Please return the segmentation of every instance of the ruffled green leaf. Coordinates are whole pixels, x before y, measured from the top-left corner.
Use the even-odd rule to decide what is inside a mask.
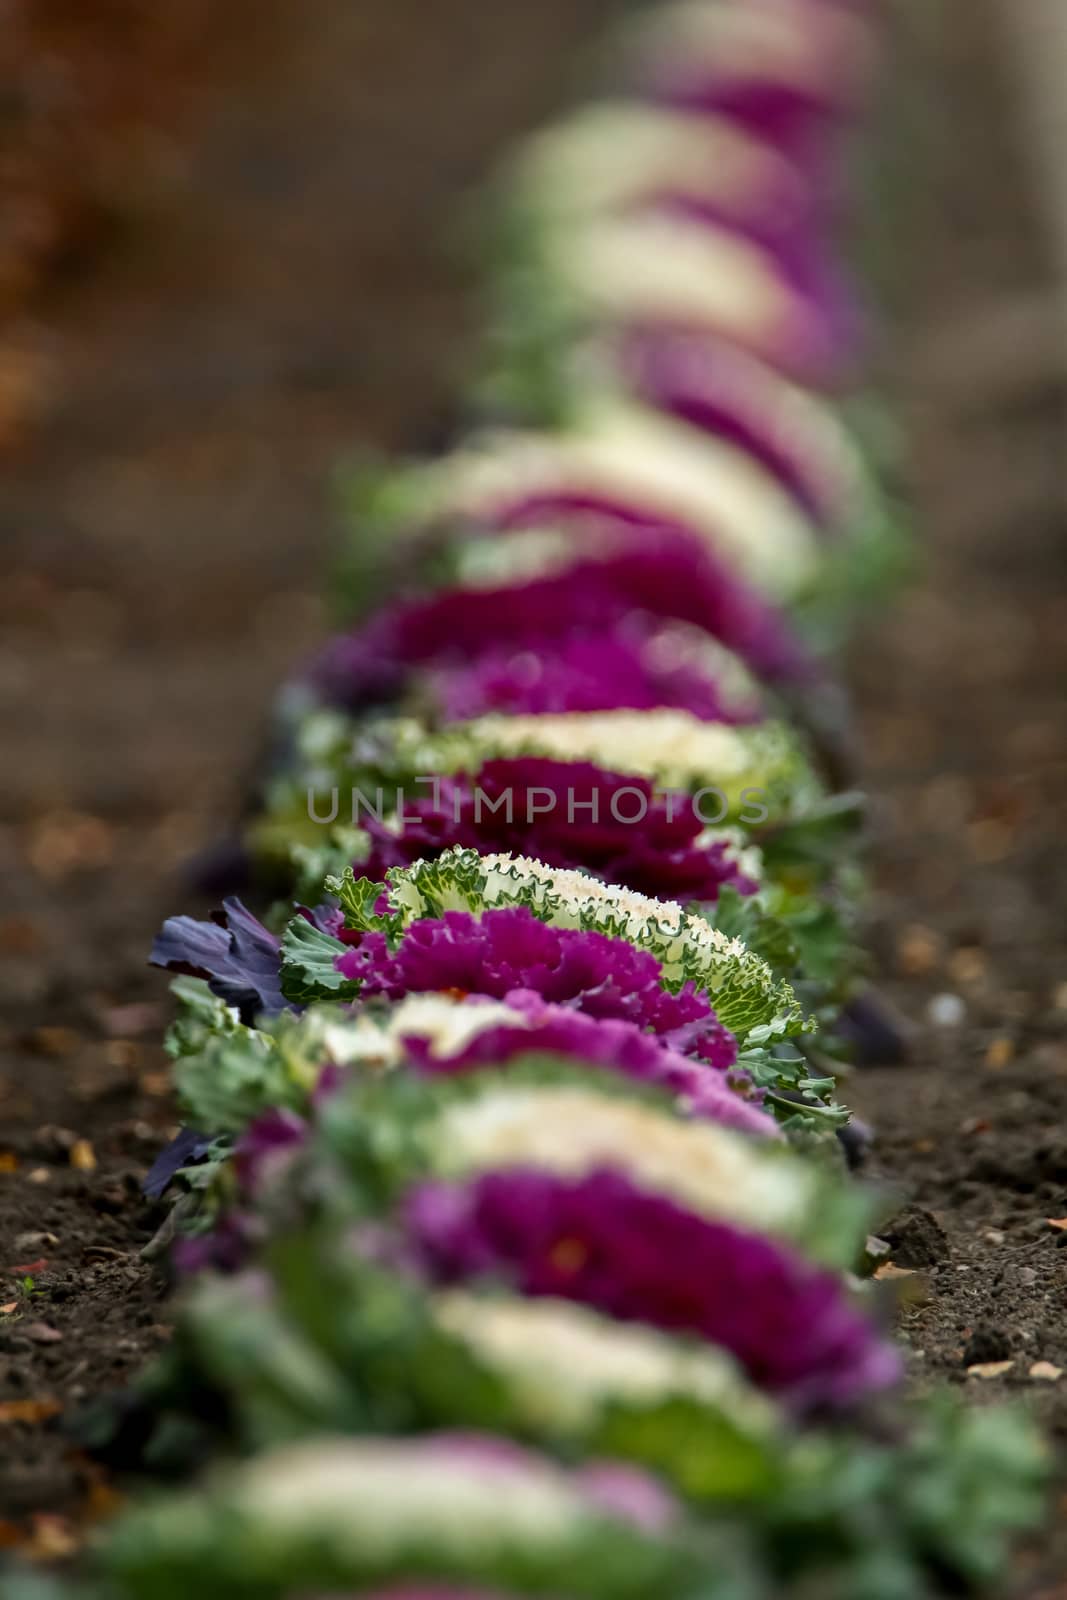
[[[594,931],[627,941],[655,956],[662,963],[664,985],[675,991],[690,981],[709,994],[721,1021],[740,1039],[750,1036],[760,1045],[804,1031],[807,1024],[793,988],[774,974],[766,961],[704,920],[676,905],[605,884],[578,870],[555,870],[529,858],[504,855],[480,856],[476,851],[454,848],[437,858],[390,871],[386,885],[368,885],[351,871],[328,885],[344,904],[352,904],[358,927],[366,927],[366,906],[385,892],[392,915],[390,928],[394,935],[416,920],[458,910],[476,914],[489,909],[521,905],[552,926]]]
[[[337,971],[335,961],[347,948],[339,941],[315,926],[304,917],[296,917],[288,924],[282,939],[281,989],[286,998],[296,1004],[307,1005],[317,1000],[333,1000],[356,997],[359,987]]]
[[[213,994],[206,980],[187,976],[180,976],[172,981],[170,988],[178,1003],[178,1014],[165,1035],[165,1050],[174,1061],[196,1053],[209,1040],[224,1037],[242,1038],[256,1031],[241,1023],[238,1010]]]
[[[283,1059],[268,1035],[245,1029],[244,1033],[207,1039],[196,1052],[181,1058],[175,1065],[174,1082],[184,1114],[191,1125],[228,1134],[238,1133],[256,1116],[273,1106],[299,1109],[306,1097],[290,1080]]]

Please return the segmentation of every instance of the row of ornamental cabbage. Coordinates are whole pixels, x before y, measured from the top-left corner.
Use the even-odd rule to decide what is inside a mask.
[[[867,0],[679,0],[637,13],[608,52],[600,93],[524,143],[494,183],[487,231],[489,330],[462,430],[434,459],[359,464],[344,477],[350,532],[331,586],[341,629],[281,695],[271,756],[226,867],[239,891],[208,923],[179,915],[164,926],[152,958],[178,975],[170,1052],[186,1127],[150,1178],[172,1206],[161,1237],[182,1280],[173,1344],[114,1423],[109,1449],[188,1481],[140,1500],[102,1538],[97,1573],[107,1600],[358,1595],[384,1600],[772,1600],[898,1600],[983,1589],[1040,1505],[1041,1451],[1016,1417],[906,1395],[869,1249],[880,1203],[851,1173],[865,1142],[843,1103],[845,1061],[894,1045],[869,996],[856,931],[862,805],[830,650],[900,564],[901,540],[884,428],[857,384],[865,310],[842,265],[842,216],[857,169],[852,128],[881,52],[881,21]]]

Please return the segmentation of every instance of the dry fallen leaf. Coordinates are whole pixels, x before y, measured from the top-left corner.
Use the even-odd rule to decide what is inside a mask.
[[[1048,1226],[1059,1231],[1067,1231],[1067,1217],[1055,1219],[1051,1218],[1046,1219]]]
[[[106,1062],[115,1069],[128,1071],[135,1068],[143,1053],[141,1046],[131,1039],[123,1038],[114,1038],[107,1041],[104,1047],[104,1054]]]
[[[61,1407],[58,1401],[49,1397],[35,1400],[29,1399],[0,1402],[0,1424],[9,1423],[20,1423],[35,1424],[48,1420],[60,1412]]]
[[[875,1270],[873,1277],[880,1282],[892,1284],[892,1293],[896,1296],[898,1304],[903,1307],[918,1307],[929,1303],[931,1296],[929,1282],[925,1274],[915,1269],[900,1267],[892,1262],[885,1262]]]
[[[982,1379],[992,1379],[1003,1375],[1012,1370],[1015,1364],[1013,1359],[976,1364],[966,1368],[968,1377],[976,1377]]]
[[[172,1088],[172,1081],[170,1075],[165,1071],[152,1071],[143,1073],[139,1078],[138,1083],[141,1092],[152,1097],[162,1098],[170,1093]]]
[[[11,1173],[16,1171],[18,1166],[18,1161],[15,1153],[4,1151],[0,1153],[0,1173]]]
[[[68,1519],[54,1514],[39,1513],[34,1516],[32,1534],[28,1544],[22,1547],[21,1553],[30,1560],[48,1562],[70,1556],[76,1552],[84,1542],[84,1536],[78,1533]]]
[[[1053,1382],[1058,1380],[1064,1373],[1062,1369],[1047,1361],[1038,1361],[1029,1368],[1029,1378]]]
[[[924,976],[932,972],[939,964],[943,955],[942,941],[936,933],[921,925],[913,925],[904,931],[897,942],[897,960],[900,971],[909,976]]]
[[[71,1166],[80,1171],[94,1171],[97,1165],[95,1153],[91,1142],[85,1139],[77,1139],[71,1148],[69,1158]]]
[[[986,970],[986,959],[984,954],[978,947],[966,946],[957,950],[950,959],[948,969],[954,980],[960,983],[970,983],[979,981],[984,975]]]
[[[57,811],[37,820],[31,829],[26,854],[35,871],[50,882],[57,882],[76,870],[106,866],[113,857],[116,846],[115,830],[104,819],[77,812]]]
[[[12,1315],[18,1308],[18,1301],[12,1301],[0,1306],[0,1315]]]
[[[1011,853],[1015,840],[1015,830],[1003,821],[996,818],[982,818],[967,825],[966,834],[972,855],[980,863],[988,865],[1000,862]]]
[[[70,1028],[52,1025],[38,1027],[29,1036],[27,1042],[29,1046],[35,1053],[45,1056],[61,1058],[69,1056],[77,1051],[83,1043],[82,1035]]]
[[[1011,1062],[1014,1056],[1014,1042],[1006,1036],[999,1036],[990,1043],[985,1056],[985,1065],[991,1070],[1001,1070]]]

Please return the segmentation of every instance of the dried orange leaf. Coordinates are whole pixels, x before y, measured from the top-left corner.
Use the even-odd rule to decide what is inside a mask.
[[[97,1163],[94,1149],[90,1141],[83,1139],[77,1139],[71,1148],[69,1158],[71,1166],[78,1170],[85,1171],[95,1170]]]
[[[11,1173],[17,1170],[18,1164],[17,1158],[13,1152],[2,1151],[0,1154],[0,1173]]]
[[[0,1424],[9,1423],[20,1423],[35,1424],[48,1420],[59,1413],[61,1409],[59,1402],[51,1398],[45,1398],[34,1400],[19,1400],[0,1402]]]
[[[901,1267],[890,1261],[884,1263],[875,1270],[873,1277],[880,1282],[890,1284],[899,1304],[917,1307],[928,1303],[931,1297],[929,1283],[925,1274],[912,1268]]]
[[[104,1048],[105,1058],[110,1065],[118,1069],[129,1070],[135,1067],[142,1054],[141,1046],[129,1039],[117,1038],[107,1041]]]
[[[943,957],[942,941],[938,935],[924,926],[916,925],[905,930],[898,940],[897,959],[900,969],[908,976],[923,976],[932,972],[939,964]]]
[[[66,1057],[76,1052],[82,1044],[82,1036],[74,1030],[66,1027],[51,1025],[37,1027],[29,1036],[29,1045],[38,1054],[55,1057]]]
[[[1055,1382],[1063,1375],[1063,1370],[1050,1362],[1042,1360],[1034,1363],[1030,1368],[1028,1374],[1031,1379]]]
[[[1013,1041],[1004,1035],[993,1040],[988,1047],[985,1058],[985,1063],[988,1068],[995,1071],[1001,1070],[1011,1062],[1014,1056],[1015,1050]]]
[[[1013,1359],[978,1364],[967,1367],[967,1375],[981,1379],[992,1379],[1003,1375],[1012,1370],[1015,1364]]]
[[[139,1089],[147,1095],[160,1098],[170,1093],[172,1088],[172,1081],[169,1073],[162,1071],[150,1071],[142,1074],[139,1079]]]
[[[66,1518],[54,1514],[38,1513],[33,1520],[33,1530],[31,1538],[23,1553],[33,1560],[50,1561],[69,1556],[75,1553],[84,1542],[84,1536],[79,1534]]]
[[[1059,1231],[1067,1231],[1067,1217],[1056,1219],[1050,1218],[1046,1219],[1048,1226]]]
[[[949,960],[949,972],[956,981],[962,983],[978,982],[983,976],[986,969],[986,958],[981,949],[973,946],[964,946],[955,952]]]

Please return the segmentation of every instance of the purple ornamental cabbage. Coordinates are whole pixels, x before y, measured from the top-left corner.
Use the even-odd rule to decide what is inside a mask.
[[[218,1219],[211,1231],[191,1236],[179,1236],[174,1242],[170,1259],[177,1272],[186,1276],[193,1276],[206,1271],[233,1274],[244,1268],[255,1245],[261,1241],[263,1232],[262,1222],[252,1212],[229,1210]]]
[[[738,122],[745,130],[788,155],[823,187],[833,190],[836,182],[835,159],[838,153],[836,120],[840,110],[817,93],[808,93],[801,87],[753,78],[747,81],[726,82],[703,79],[680,70],[673,84],[664,82],[655,97],[674,107],[714,116],[724,116]]]
[[[706,201],[667,192],[644,204],[645,211],[670,215],[695,227],[708,226],[731,232],[763,253],[797,301],[799,313],[788,344],[777,362],[804,382],[832,381],[854,363],[862,337],[864,321],[855,285],[847,280],[838,262],[815,231],[808,228],[781,229],[740,224],[728,212]]]
[[[569,1006],[595,1018],[627,1020],[660,1036],[668,1046],[684,1040],[684,1049],[726,1072],[737,1058],[736,1040],[718,1020],[707,998],[690,982],[673,995],[662,986],[662,969],[655,957],[625,942],[594,931],[556,928],[540,921],[527,907],[489,909],[478,917],[462,911],[414,921],[394,952],[380,932],[347,935],[353,946],[336,960],[337,971],[361,984],[361,996],[399,999],[411,993],[440,992],[505,999],[515,990],[531,990],[549,1002]]]
[[[680,1521],[679,1503],[655,1476],[627,1462],[610,1459],[597,1459],[569,1470],[577,1498],[614,1519],[649,1534],[664,1534]],[[452,1464],[461,1469],[465,1464],[490,1466],[502,1475],[521,1475],[541,1459],[538,1454],[504,1435],[455,1431],[422,1436],[418,1448],[425,1457],[439,1456],[445,1471]]]
[[[871,36],[863,37],[857,28],[869,25],[870,5],[864,0],[802,0],[783,11],[783,20],[791,20],[818,69],[792,78],[759,65],[758,56],[747,70],[724,64],[709,53],[690,54],[683,37],[673,51],[665,39],[657,60],[646,76],[646,88],[655,99],[693,112],[732,118],[753,134],[789,154],[804,169],[822,175],[833,158],[843,130],[864,98],[870,63]]]
[[[706,997],[690,982],[673,995],[662,986],[661,964],[649,953],[598,932],[550,927],[525,907],[490,909],[478,916],[462,911],[414,921],[393,951],[382,933],[342,929],[339,913],[304,913],[350,946],[336,961],[337,970],[361,985],[361,997],[399,999],[410,993],[442,992],[502,999],[515,990],[531,990],[547,1001],[567,1005],[592,1017],[626,1019],[726,1071],[736,1061],[737,1042],[718,1020]],[[224,928],[185,917],[170,919],[152,950],[154,963],[201,977],[221,996],[248,987],[250,998],[245,1020],[287,1008],[279,986],[280,953],[277,942],[238,901],[228,901],[227,914],[243,932],[252,924],[269,940],[273,971],[268,968],[263,949],[255,942],[249,968],[241,966]]]
[[[234,1164],[238,1180],[244,1193],[253,1193],[271,1173],[285,1165],[291,1155],[302,1147],[308,1135],[309,1125],[303,1117],[286,1108],[273,1107],[254,1119],[239,1137],[234,1148]],[[335,1077],[331,1079],[336,1087],[340,1080]]]
[[[490,909],[478,916],[461,911],[414,921],[393,951],[382,933],[344,930],[338,912],[306,915],[350,945],[336,960],[337,971],[361,984],[361,997],[399,999],[410,993],[440,992],[503,999],[516,990],[531,991],[548,1002],[566,1005],[594,1018],[626,1020],[660,1036],[664,1043],[727,1072],[737,1059],[736,1040],[718,1020],[707,998],[690,982],[675,994],[663,988],[661,964],[649,953],[598,932],[555,928],[539,920],[527,907]],[[236,966],[233,948],[213,936],[226,930],[185,917],[170,920],[155,945],[155,962],[205,978],[216,992],[256,981],[249,1019],[272,1011],[266,1001],[277,995],[274,1013],[286,1006],[278,985],[280,954],[272,934],[274,969],[268,972],[257,945],[254,965],[247,971]],[[255,920],[237,901],[230,901],[227,914],[243,929]]]
[[[429,696],[445,721],[469,720],[491,712],[525,715],[667,708],[688,712],[699,720],[736,724],[757,722],[762,714],[758,704],[736,707],[727,702],[715,680],[687,663],[665,664],[657,658],[654,634],[631,619],[622,619],[607,633],[576,632],[573,636],[553,639],[547,648],[517,648],[512,644],[482,651],[470,662],[433,671],[429,678]]]
[[[596,1019],[561,1005],[546,1005],[537,994],[515,990],[506,996],[508,1005],[524,1014],[527,1025],[498,1023],[475,1036],[460,1053],[443,1057],[432,1054],[430,1042],[420,1037],[404,1038],[405,1049],[416,1068],[429,1075],[446,1075],[500,1065],[530,1052],[557,1054],[582,1062],[598,1065],[641,1082],[660,1085],[686,1102],[693,1115],[761,1137],[781,1138],[780,1130],[774,1119],[751,1100],[741,1097],[742,1084],[730,1088],[733,1077],[705,1062],[687,1058],[632,1022],[608,1018]]]
[[[484,526],[489,538],[539,523],[562,524],[575,533],[575,559],[565,569],[513,585],[447,589],[430,597],[393,606],[359,629],[331,641],[311,668],[311,680],[326,700],[356,711],[393,702],[403,696],[415,668],[455,668],[469,665],[473,654],[550,652],[561,638],[603,638],[625,621],[633,628],[638,617],[684,622],[704,630],[739,655],[756,675],[769,681],[809,681],[816,668],[782,612],[762,598],[690,529],[646,516],[634,506],[543,496],[520,498]]]
[[[843,1409],[898,1381],[901,1366],[897,1353],[849,1301],[838,1275],[810,1265],[791,1248],[726,1223],[705,1220],[663,1197],[646,1193],[617,1171],[604,1169],[578,1179],[559,1178],[536,1170],[516,1169],[488,1173],[467,1184],[423,1183],[409,1194],[404,1218],[422,1271],[439,1283],[503,1279],[523,1294],[572,1300],[624,1321],[640,1321],[672,1332],[698,1336],[731,1352],[754,1382],[804,1412]]]
[[[631,1022],[593,1018],[564,1006],[547,1004],[534,992],[517,990],[506,995],[507,1003],[526,1020],[496,1024],[473,1037],[463,1050],[443,1057],[433,1054],[431,1040],[417,1034],[402,1039],[411,1069],[430,1077],[451,1076],[488,1067],[503,1067],[513,1060],[538,1052],[604,1068],[642,1083],[660,1086],[685,1102],[692,1115],[758,1137],[781,1139],[779,1125],[752,1099],[743,1098],[746,1081],[707,1062],[688,1058]],[[272,1108],[252,1120],[234,1146],[234,1165],[241,1192],[251,1197],[280,1173],[306,1142],[313,1124],[286,1108]],[[232,1213],[221,1233],[192,1240],[180,1263],[184,1271],[199,1270],[208,1265],[230,1272],[242,1261],[247,1237],[243,1217]],[[312,1119],[321,1104],[344,1086],[349,1072],[327,1062],[311,1099]]]
[[[737,350],[730,342],[709,333],[679,333],[635,326],[624,330],[613,340],[609,355],[627,388],[643,403],[740,447],[772,473],[819,529],[841,533],[851,508],[835,462],[812,451],[808,439],[793,426],[790,411],[791,392],[770,368]]]
[[[475,778],[441,779],[438,795],[406,802],[399,833],[370,815],[363,823],[374,844],[362,871],[373,880],[382,880],[387,870],[437,856],[455,844],[473,848],[484,854],[499,852],[529,856],[558,868],[580,868],[646,895],[680,901],[714,902],[724,884],[748,896],[759,886],[742,872],[724,842],[698,843],[703,824],[688,805],[672,815],[667,803],[644,778],[616,774],[589,763],[569,763],[532,756],[487,761]],[[621,790],[637,791],[648,807],[639,823],[616,820],[611,803]],[[617,808],[624,817],[637,810],[637,801],[629,792]]]

